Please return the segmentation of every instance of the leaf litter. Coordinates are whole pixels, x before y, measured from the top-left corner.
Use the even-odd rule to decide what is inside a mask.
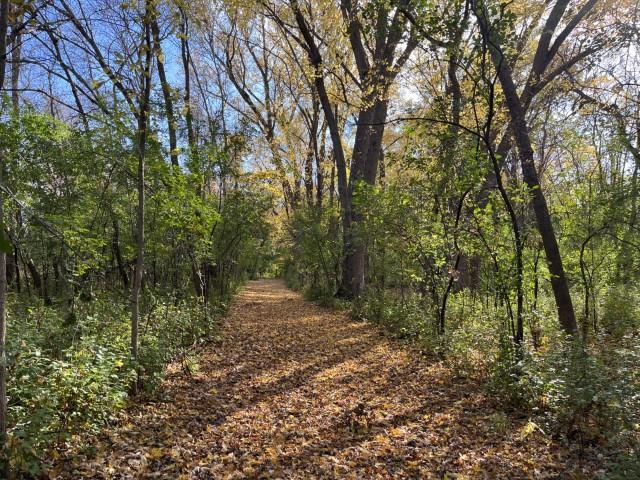
[[[197,372],[190,374],[172,365],[162,387],[164,400],[131,407],[117,422],[89,441],[91,447],[61,453],[48,473],[51,479],[166,479],[193,480],[263,478],[301,479],[308,478],[383,479],[400,478],[499,479],[591,478],[596,466],[543,434],[525,418],[506,417],[476,382],[455,376],[445,364],[430,359],[372,325],[351,319],[347,313],[326,309],[304,300],[299,294],[288,290],[280,280],[251,281],[236,298],[221,327],[222,340],[203,351]]]

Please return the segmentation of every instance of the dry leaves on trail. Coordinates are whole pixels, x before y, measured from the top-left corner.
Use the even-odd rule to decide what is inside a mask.
[[[476,384],[454,378],[441,364],[433,363],[398,342],[388,338],[371,325],[351,320],[346,313],[328,311],[303,300],[299,294],[287,290],[279,280],[250,282],[236,300],[223,324],[223,342],[204,352],[199,372],[193,376],[175,373],[165,381],[166,401],[148,404],[127,413],[127,418],[97,441],[97,457],[87,460],[78,455],[58,462],[52,471],[52,478],[134,479],[349,478],[357,479],[376,478],[582,478],[580,465],[571,455],[528,426],[527,421],[508,418],[495,411]]]

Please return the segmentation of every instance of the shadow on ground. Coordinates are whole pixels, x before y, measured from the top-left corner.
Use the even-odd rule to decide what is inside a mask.
[[[351,320],[346,314],[325,310],[302,299],[278,280],[251,281],[236,299],[223,325],[223,341],[207,350],[200,363],[202,369],[193,377],[178,372],[166,379],[166,402],[145,405],[130,412],[125,420],[96,441],[97,455],[93,459],[67,458],[58,465],[59,478],[139,479],[300,478],[458,478],[564,478],[568,468],[561,449],[539,435],[522,436],[524,420],[508,419],[506,427],[496,427],[496,412],[477,384],[455,379],[441,364],[430,362],[408,347],[384,336],[373,326]]]

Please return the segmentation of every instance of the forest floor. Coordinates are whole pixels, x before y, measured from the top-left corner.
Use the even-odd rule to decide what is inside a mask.
[[[249,282],[235,300],[221,327],[221,340],[203,350],[197,372],[189,374],[176,366],[164,381],[162,400],[130,408],[118,423],[93,440],[94,454],[89,458],[78,453],[62,456],[51,471],[51,478],[139,479],[342,478],[356,479],[399,478],[515,479],[524,478],[593,478],[593,464],[544,436],[523,419],[504,414],[477,383],[456,376],[440,362],[434,362],[370,324],[352,320],[347,313],[325,309],[310,303],[275,279]]]

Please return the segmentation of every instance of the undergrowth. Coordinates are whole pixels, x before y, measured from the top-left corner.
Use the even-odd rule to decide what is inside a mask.
[[[13,472],[20,476],[38,476],[46,465],[46,458],[83,434],[94,434],[127,404],[130,388],[138,375],[143,395],[153,395],[162,379],[165,365],[178,358],[189,362],[188,352],[199,343],[216,337],[216,320],[227,308],[227,299],[218,300],[206,306],[197,298],[177,299],[164,296],[154,296],[147,291],[140,327],[139,361],[136,366],[129,360],[129,338],[130,320],[129,307],[120,295],[104,295],[87,302],[78,302],[72,307],[65,305],[46,306],[42,304],[25,307],[19,298],[12,297],[9,308],[8,373],[12,380],[9,384],[9,432],[8,443]]]

